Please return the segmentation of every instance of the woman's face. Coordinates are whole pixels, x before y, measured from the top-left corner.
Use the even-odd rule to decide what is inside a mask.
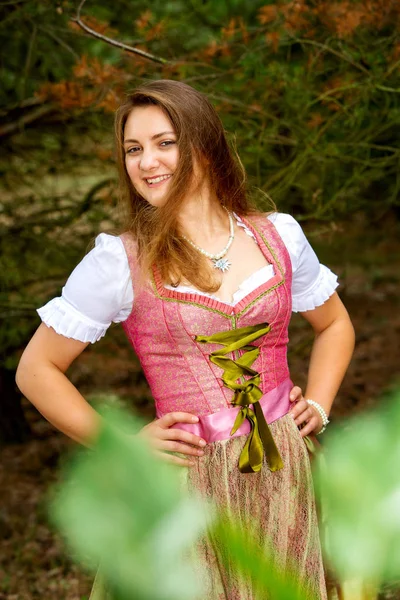
[[[126,121],[124,133],[125,164],[129,176],[134,187],[141,196],[154,206],[162,206],[178,164],[179,156],[176,134],[171,122],[161,108],[154,105],[133,108]]]

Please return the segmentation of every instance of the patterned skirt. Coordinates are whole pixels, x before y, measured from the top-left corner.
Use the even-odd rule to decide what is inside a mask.
[[[196,463],[194,467],[181,470],[186,489],[212,502],[231,516],[238,527],[254,536],[261,552],[265,551],[269,554],[272,547],[277,565],[283,571],[294,568],[300,584],[304,587],[304,600],[311,599],[326,600],[327,596],[309,456],[304,442],[292,417],[287,415],[269,425],[274,439],[284,463],[284,468],[272,473],[265,464],[259,473],[241,473],[238,468],[239,456],[246,440],[246,435],[206,445],[204,457],[194,459]],[[202,590],[201,600],[257,600],[251,583],[244,580],[222,560],[217,541],[204,537],[193,550],[195,572]],[[98,576],[95,581],[90,600],[111,600]]]

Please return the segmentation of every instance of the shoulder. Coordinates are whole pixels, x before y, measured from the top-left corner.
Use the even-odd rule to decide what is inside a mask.
[[[114,258],[118,260],[126,260],[126,256],[125,249],[123,241],[124,233],[122,236],[118,236],[105,233],[101,233],[96,237],[93,249],[89,253],[93,253],[93,255],[98,257],[103,255],[109,257],[110,259]]]
[[[61,297],[55,298],[37,311],[45,324],[54,328],[57,333],[82,341],[95,342],[104,335],[111,322],[120,322],[126,319],[130,313],[133,300],[133,292],[127,256],[122,242],[119,237],[103,233],[96,238],[94,247],[86,255],[71,273],[62,291]]]
[[[94,279],[100,283],[100,280],[107,284],[107,279],[115,279],[125,274],[129,269],[127,254],[123,243],[121,237],[104,233],[101,233],[96,237],[93,248],[87,253],[71,274],[70,278],[76,279],[76,276],[85,278]]]
[[[277,212],[263,213],[260,212],[249,217],[250,220],[255,222],[260,225],[273,225],[277,229],[279,233],[284,233],[287,238],[288,234],[295,235],[303,234],[301,226],[295,218],[289,214]]]
[[[301,226],[295,218],[288,214],[282,213],[275,213],[268,215],[269,221],[274,225],[286,246],[291,259],[293,272],[292,289],[293,312],[303,312],[311,310],[323,304],[334,292],[338,286],[337,277],[330,269],[320,263]]]
[[[308,241],[299,222],[290,214],[275,212],[267,215],[266,216],[268,220],[275,228],[282,239],[290,255],[294,269],[295,269],[299,258],[302,253],[309,245]]]
[[[249,222],[253,223],[262,229],[271,230],[281,238],[290,256],[293,268],[295,269],[298,257],[308,243],[306,238],[300,225],[290,214],[276,212],[270,213],[260,213],[249,215]],[[239,226],[243,227],[248,235],[253,235],[246,226],[241,217],[235,214]]]
[[[120,237],[104,233],[101,233],[96,237],[94,246],[74,269],[67,281],[64,290],[67,294],[71,291],[77,292],[81,290],[88,294],[89,289],[95,290],[104,298],[110,295],[110,291],[125,285],[129,276],[129,268],[128,261],[124,246]]]
[[[265,215],[269,222],[272,223],[279,232],[283,232],[286,234],[290,234],[295,236],[304,235],[302,228],[298,221],[290,214],[277,212],[272,212]]]
[[[268,213],[264,215],[271,222],[276,226],[280,226],[284,225],[291,226],[300,227],[298,221],[291,215],[287,213],[275,212],[271,212],[273,213]]]
[[[74,269],[70,275],[66,283],[65,288],[68,292],[73,289],[75,291],[82,290],[85,294],[90,286],[105,295],[109,285],[126,278],[129,272],[127,256],[122,242],[119,237],[103,233],[96,237],[94,246],[83,258]]]

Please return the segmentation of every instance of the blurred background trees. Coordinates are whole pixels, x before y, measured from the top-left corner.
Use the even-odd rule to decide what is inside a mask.
[[[250,188],[267,192],[282,211],[289,211],[301,220],[326,223],[325,231],[333,228],[336,221],[361,211],[376,225],[390,213],[398,213],[399,196],[400,122],[399,89],[400,42],[400,4],[398,0],[282,0],[278,2],[231,0],[212,2],[208,0],[137,1],[117,0],[112,3],[80,2],[81,8],[73,1],[19,0],[0,4],[0,38],[4,51],[1,61],[0,120],[2,188],[0,211],[1,277],[0,308],[2,320],[0,335],[2,364],[0,388],[9,390],[1,396],[9,398],[16,358],[37,324],[33,309],[58,292],[68,273],[84,253],[97,231],[113,228],[118,222],[112,131],[113,112],[127,91],[147,78],[173,78],[188,82],[210,96],[248,172]],[[0,435],[5,441],[22,439],[25,431],[15,424],[22,423],[19,412]],[[149,53],[150,58],[114,46],[101,37],[116,40],[140,52]],[[17,405],[15,396],[5,413],[10,416]]]

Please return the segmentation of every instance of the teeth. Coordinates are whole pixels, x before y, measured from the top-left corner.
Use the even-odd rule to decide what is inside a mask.
[[[147,179],[147,182],[151,184],[157,183],[169,178],[172,175],[164,175],[166,176],[162,176],[151,179]]]

